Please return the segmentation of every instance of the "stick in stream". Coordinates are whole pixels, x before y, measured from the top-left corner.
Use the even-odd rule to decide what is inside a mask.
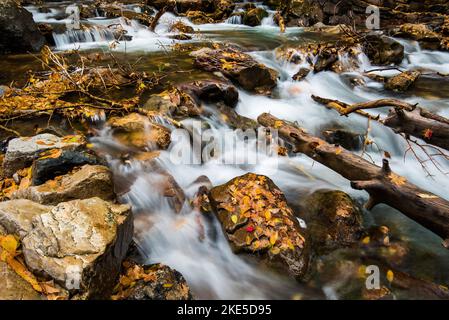
[[[449,244],[449,217],[449,202],[412,184],[402,177],[391,171],[388,161],[384,158],[382,168],[346,150],[340,146],[330,144],[316,137],[310,135],[300,128],[288,122],[279,119],[267,113],[258,116],[258,122],[263,126],[277,129],[281,138],[296,147],[294,152],[300,152],[331,169],[351,181],[351,185],[354,189],[368,191],[370,198],[366,205],[366,209],[371,209],[379,203],[384,203],[400,211],[413,220],[419,223],[445,240],[442,244]]]
[[[422,139],[431,144],[449,150],[449,119],[443,117],[411,104],[394,99],[383,99],[350,105],[340,101],[327,99],[315,96],[312,96],[312,99],[319,103],[336,110],[342,115],[346,116],[352,113],[356,113],[361,115],[378,121],[391,128],[397,133],[402,133]],[[388,117],[382,120],[374,118],[363,110],[368,109],[380,108],[381,107],[393,107],[390,111]]]

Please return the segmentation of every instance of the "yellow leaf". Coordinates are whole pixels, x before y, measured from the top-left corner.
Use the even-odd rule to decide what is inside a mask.
[[[268,222],[271,218],[271,211],[270,210],[266,210],[265,213],[265,217]]]
[[[279,120],[276,120],[274,124],[274,127],[275,129],[279,129],[281,126],[282,128],[283,122]]]
[[[170,288],[174,285],[170,283],[167,283],[162,285],[164,286],[162,287],[166,288]]]
[[[15,259],[14,260],[13,256],[9,255],[6,260],[7,264],[21,277],[30,284],[33,288],[35,290],[38,292],[42,292],[43,291],[37,280],[34,276],[25,266]]]
[[[14,256],[16,255],[16,251],[19,245],[19,244],[16,238],[12,235],[8,235],[6,236],[0,236],[0,245],[2,249],[3,249],[12,256]]]
[[[342,150],[342,148],[340,147],[338,147],[335,152],[336,156],[337,155],[341,154]]]
[[[239,218],[235,215],[233,215],[231,216],[231,220],[235,225],[237,223],[238,219]]]
[[[418,197],[425,199],[437,199],[438,197],[438,196],[430,194],[421,193],[417,195],[420,196]]]
[[[397,175],[393,173],[392,172],[389,176],[391,182],[397,186],[400,186],[405,184],[406,180],[405,178]]]
[[[277,247],[272,247],[270,250],[271,253],[275,255],[279,254],[280,253],[280,249]]]
[[[370,238],[371,237],[367,236],[366,237],[362,239],[362,243],[365,244],[369,244],[370,242]]]
[[[387,276],[387,280],[391,283],[394,279],[394,274],[392,270],[388,270],[387,273],[386,278]]]
[[[278,238],[278,234],[279,233],[275,232],[270,236],[270,244],[273,245],[275,244]]]

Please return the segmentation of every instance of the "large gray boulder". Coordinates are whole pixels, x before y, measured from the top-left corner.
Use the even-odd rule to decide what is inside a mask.
[[[32,222],[33,228],[22,240],[24,258],[29,269],[36,274],[53,280],[73,294],[80,294],[83,298],[96,299],[104,299],[110,296],[116,280],[120,272],[121,265],[131,242],[133,234],[133,223],[131,211],[129,206],[110,203],[96,197],[83,200],[75,200],[58,204],[46,212],[35,216]]]
[[[9,53],[16,53],[32,51],[39,51],[45,43],[45,39],[38,29],[34,21],[31,13],[22,7],[18,5],[16,1],[10,0],[0,0],[0,54]]]

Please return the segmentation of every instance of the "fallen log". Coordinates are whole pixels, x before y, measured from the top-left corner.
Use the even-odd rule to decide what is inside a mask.
[[[404,177],[398,175],[391,171],[388,160],[384,159],[382,168],[356,155],[337,145],[332,145],[316,137],[310,135],[300,128],[291,123],[276,118],[268,113],[264,113],[258,117],[258,122],[263,126],[277,129],[280,137],[294,146],[294,152],[299,152],[304,154],[333,170],[352,182],[350,183],[353,189],[368,191],[370,198],[365,207],[369,210],[380,203],[386,204],[400,211],[407,216],[446,240],[442,243],[447,247],[449,246],[449,201],[443,199],[436,195],[421,189],[407,181]]]
[[[422,139],[431,144],[449,150],[449,119],[443,117],[428,111],[420,107],[394,99],[383,99],[350,105],[340,101],[322,98],[312,95],[312,99],[319,103],[336,110],[342,115],[346,116],[354,112],[361,115],[378,121],[391,128],[397,133],[402,133]],[[368,109],[379,108],[382,107],[393,107],[390,111],[388,116],[384,119],[374,117],[363,110]]]

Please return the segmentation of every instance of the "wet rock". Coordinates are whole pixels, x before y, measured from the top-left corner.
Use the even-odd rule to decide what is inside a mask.
[[[203,110],[197,99],[186,92],[177,88],[172,88],[172,89],[164,91],[158,94],[154,94],[148,99],[143,108],[148,111],[152,111],[157,113],[166,114],[171,116],[175,118],[180,118],[193,117],[197,116],[201,114]]]
[[[385,36],[371,35],[367,35],[365,38],[364,51],[367,55],[373,64],[380,65],[400,64],[404,57],[404,47],[398,42],[390,38]]]
[[[108,168],[100,165],[85,165],[80,168],[75,170],[67,175],[59,176],[42,184],[37,186],[33,186],[23,189],[17,191],[12,194],[12,199],[28,199],[43,204],[55,204],[76,199],[85,199],[93,197],[98,197],[104,200],[112,200],[114,197],[114,193],[112,179],[112,175]]]
[[[300,81],[304,79],[310,73],[310,69],[306,68],[300,68],[300,70],[294,75],[293,75],[292,79],[296,81]]]
[[[301,228],[291,209],[287,204],[284,195],[268,177],[250,173],[233,179],[225,184],[213,188],[210,192],[210,201],[213,208],[233,249],[237,252],[247,252],[255,255],[271,266],[286,271],[299,280],[306,272],[309,261],[309,242],[307,238],[306,230]]]
[[[22,239],[23,253],[27,266],[36,274],[51,279],[72,293],[81,293],[87,298],[96,299],[109,297],[115,284],[115,280],[119,274],[121,265],[132,239],[133,231],[132,215],[129,206],[112,204],[98,198],[83,199],[61,203],[44,213],[37,214],[32,221],[33,229]]]
[[[174,32],[176,31],[181,33],[185,33],[189,34],[190,33],[194,33],[194,28],[185,24],[184,23],[180,21],[177,21],[169,26],[169,30],[170,32]]]
[[[97,156],[93,151],[86,148],[71,149],[65,148],[60,149],[52,149],[41,152],[33,162],[31,169],[32,173],[31,178],[32,185],[41,185],[46,181],[65,174],[67,173],[75,167],[87,164],[93,165],[100,164],[104,164],[104,161]]]
[[[335,144],[339,145],[348,150],[360,150],[363,145],[363,136],[360,134],[349,130],[338,128],[330,128],[322,132],[323,137],[328,143]]]
[[[32,137],[22,137],[13,139],[9,141],[6,153],[3,162],[3,164],[5,175],[9,176],[19,169],[24,168],[32,164],[33,160],[35,159],[44,151],[57,148],[58,149],[74,150],[84,145],[85,141],[83,137],[79,136],[69,136],[61,138],[51,134],[40,134]]]
[[[233,13],[235,6],[234,2],[230,0],[214,0],[212,1],[200,1],[203,6],[209,2],[212,2],[212,5],[208,6],[207,9],[197,9],[193,8],[186,11],[185,16],[189,18],[190,21],[197,24],[200,23],[214,23],[223,21],[229,17]],[[180,3],[177,0],[176,3]],[[182,12],[181,10],[176,12]]]
[[[40,33],[45,37],[45,41],[50,45],[54,46],[55,44],[54,37],[53,39],[53,34],[54,30],[51,24],[45,23],[40,23],[36,25]]]
[[[11,53],[24,53],[30,51],[35,52],[40,50],[45,43],[45,38],[39,31],[32,17],[32,14],[21,6],[14,0],[0,0],[0,32],[1,36],[0,45],[0,54]]]
[[[141,24],[149,27],[153,21],[153,17],[145,11],[141,12],[138,12],[125,8],[121,5],[114,3],[100,3],[99,5],[94,7],[95,12],[97,12],[102,16],[109,18],[114,18],[125,17],[126,19],[135,20]],[[86,14],[90,17],[92,17],[90,12],[86,9]]]
[[[172,35],[169,37],[172,39],[182,41],[191,40],[192,38],[192,37],[186,34],[182,33],[174,35]]]
[[[249,129],[257,129],[259,125],[255,120],[239,115],[235,110],[222,103],[218,103],[216,107],[221,115],[221,120],[229,126],[234,129],[248,130]]]
[[[332,250],[339,247],[349,246],[358,242],[362,234],[362,221],[361,210],[347,194],[341,191],[333,190],[320,190],[314,192],[305,199],[303,204],[304,212],[301,216],[307,223],[313,244],[313,249],[320,252]]]
[[[231,107],[235,107],[238,102],[239,96],[237,88],[231,84],[222,81],[212,80],[201,80],[197,81],[181,84],[177,86],[178,89],[188,93],[192,96],[196,97],[200,100],[207,102],[218,102],[222,101],[227,105]]]
[[[388,81],[384,84],[386,89],[398,92],[404,92],[408,90],[416,81],[419,78],[421,74],[419,71],[405,71],[387,80]]]
[[[15,200],[0,202],[0,226],[3,227],[7,234],[13,234],[19,236],[22,240],[31,230],[34,217],[49,211],[51,207],[39,204],[30,200],[22,199]]]
[[[228,48],[217,49],[203,48],[190,54],[195,58],[194,62],[195,66],[204,70],[211,72],[220,72],[231,80],[236,82],[246,90],[261,94],[270,94],[272,90],[277,84],[278,73],[274,70],[267,67],[257,62],[249,55],[235,49],[227,47]]]
[[[135,148],[140,149],[154,148],[167,149],[171,141],[170,138],[171,133],[169,129],[159,124],[151,122],[149,118],[137,113],[132,113],[124,117],[115,117],[110,119],[108,123],[112,130],[113,137],[125,145]]]
[[[192,295],[189,287],[183,276],[177,271],[161,264],[147,265],[139,265],[129,262],[125,262],[123,266],[127,267],[123,274],[121,275],[119,283],[112,297],[113,300],[192,300]]]
[[[420,42],[421,46],[425,49],[433,50],[437,50],[440,48],[440,44],[441,40],[439,35],[431,29],[431,28],[424,24],[415,24],[407,23],[402,25],[401,25],[399,29],[394,33],[394,36],[415,40]]]
[[[256,26],[260,25],[263,19],[263,18],[268,17],[268,13],[263,9],[259,7],[257,7],[249,10],[243,14],[243,16],[242,20],[243,24],[250,26]]]
[[[323,71],[330,70],[333,64],[338,61],[338,56],[336,52],[331,52],[334,50],[323,50],[318,54],[317,59],[314,65],[314,72],[317,73]]]

